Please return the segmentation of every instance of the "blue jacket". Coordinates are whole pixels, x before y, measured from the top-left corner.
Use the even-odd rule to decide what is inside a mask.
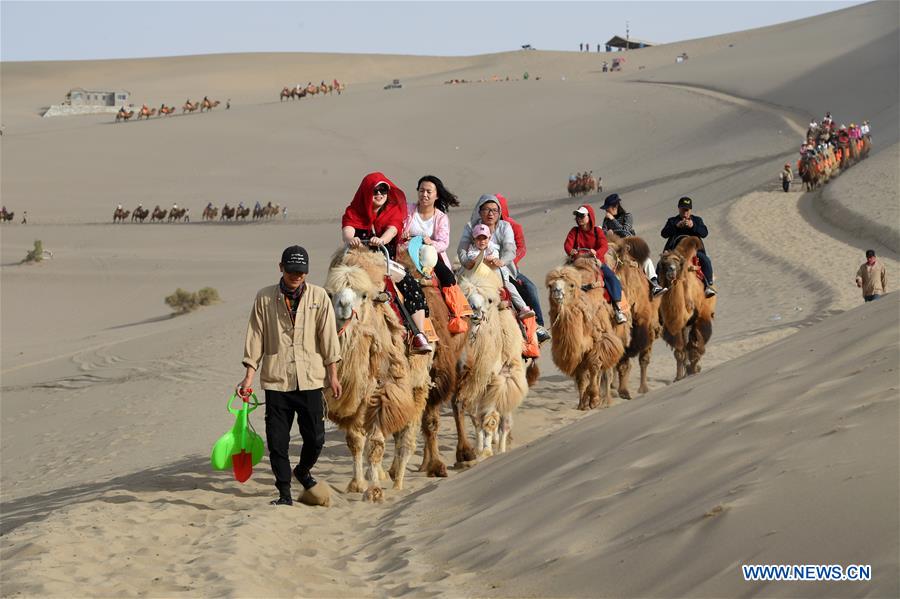
[[[667,240],[663,251],[672,250],[676,244],[676,239],[682,236],[693,236],[702,239],[708,235],[708,230],[700,216],[692,215],[693,227],[689,228],[683,227],[680,228],[675,225],[681,220],[681,216],[674,216],[669,218],[666,223],[661,232],[661,236]]]

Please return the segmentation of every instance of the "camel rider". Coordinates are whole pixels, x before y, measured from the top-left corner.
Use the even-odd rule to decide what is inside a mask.
[[[574,174],[570,174],[569,177],[569,182],[572,183],[576,181],[577,179],[576,175]]]
[[[661,236],[667,240],[663,251],[673,250],[679,239],[684,236],[693,236],[702,239],[707,237],[708,230],[701,217],[692,214],[692,198],[683,195],[678,201],[677,205],[679,214],[668,219],[661,232]],[[702,273],[704,277],[706,297],[712,297],[717,293],[713,286],[713,271],[711,262],[705,251],[705,247],[697,251],[697,256],[700,263]]]
[[[864,120],[860,128],[861,133],[863,137],[869,137],[870,135],[870,127],[869,122],[868,120]]]
[[[542,344],[551,338],[550,334],[544,327],[544,321],[537,288],[533,282],[523,273],[520,267],[520,262],[525,257],[527,250],[523,226],[509,215],[508,200],[498,192],[495,195],[500,203],[502,220],[509,223],[513,231],[516,248],[514,262],[518,273],[511,279],[512,284],[517,288],[520,294],[534,311],[536,315],[536,335],[538,343]]]
[[[115,208],[119,211],[121,211],[123,208],[122,204],[117,204],[117,208]]]
[[[407,211],[405,193],[380,172],[368,173],[362,180],[351,203],[346,209],[342,218],[342,239],[350,248],[365,245],[378,252],[384,246],[391,258],[396,259],[397,237],[402,228]],[[396,283],[397,289],[403,297],[402,305],[398,306],[404,315],[405,324],[412,334],[410,349],[412,353],[424,354],[432,352],[433,348],[424,334],[425,319],[428,315],[428,306],[421,288],[408,271],[400,282]]]
[[[605,263],[605,257],[608,247],[608,242],[602,228],[595,225],[595,218],[593,208],[586,204],[581,206],[573,212],[576,224],[569,232],[564,243],[564,249],[567,256],[577,256],[579,249],[588,249],[597,258],[597,262],[614,311],[616,323],[621,324],[626,322],[627,318],[618,305],[621,300],[622,289],[620,281],[613,271]]]
[[[627,212],[621,204],[621,199],[619,195],[614,193],[606,197],[602,208],[605,212],[602,228],[605,232],[611,232],[621,238],[636,236],[633,226],[633,216]],[[643,270],[648,280],[652,297],[656,297],[668,290],[659,284],[653,261],[648,256],[642,265]]]

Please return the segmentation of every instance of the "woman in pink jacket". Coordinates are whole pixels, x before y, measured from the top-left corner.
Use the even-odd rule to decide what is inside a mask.
[[[458,286],[446,251],[450,240],[449,218],[446,212],[450,206],[459,206],[458,198],[445,188],[441,180],[433,175],[426,175],[419,179],[417,187],[418,197],[417,203],[407,203],[407,215],[404,221],[401,241],[405,242],[416,236],[422,236],[424,244],[433,246],[439,256],[434,272],[440,285],[441,291],[450,313],[449,330],[453,333],[465,332],[468,327],[463,317],[471,315],[472,312],[464,295]]]

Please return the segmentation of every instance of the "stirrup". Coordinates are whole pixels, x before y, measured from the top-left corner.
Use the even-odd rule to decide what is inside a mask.
[[[383,291],[376,294],[373,298],[373,302],[378,303],[386,303],[390,301],[390,296],[387,292]]]

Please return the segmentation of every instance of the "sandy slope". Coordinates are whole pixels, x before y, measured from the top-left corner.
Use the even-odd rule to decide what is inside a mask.
[[[452,59],[323,55],[240,55],[78,63],[0,64],[4,133],[0,143],[2,201],[12,210],[29,212],[29,225],[2,226],[0,280],[2,595],[115,595],[355,596],[364,595],[675,595],[897,595],[897,298],[829,318],[862,302],[851,280],[866,248],[875,246],[889,268],[889,288],[899,279],[898,256],[882,232],[897,232],[898,183],[883,174],[896,159],[896,124],[898,55],[882,48],[899,30],[896,3],[875,3],[805,21],[630,53],[625,73],[601,77],[597,54],[524,52]],[[244,488],[209,469],[205,455],[229,422],[222,405],[237,378],[246,313],[256,289],[277,279],[276,258],[284,246],[300,241],[312,252],[312,281],[322,283],[326,260],[337,244],[338,217],[365,171],[383,169],[411,194],[418,175],[438,173],[463,202],[450,216],[457,234],[478,194],[502,190],[529,235],[525,270],[538,284],[555,264],[577,200],[561,198],[567,173],[590,168],[604,177],[604,192],[617,191],[655,252],[662,248],[658,231],[680,194],[690,194],[712,231],[709,243],[722,293],[702,376],[669,387],[675,369],[670,350],[658,343],[651,368],[651,396],[588,415],[575,411],[574,385],[543,358],[544,375],[516,417],[516,452],[442,482],[407,476],[411,492],[389,492],[386,507],[365,506],[357,496],[339,494],[333,510],[266,510],[272,480],[265,461]],[[876,155],[832,181],[825,194],[781,193],[775,175],[793,155],[807,118],[828,109],[847,120],[868,116],[876,126]],[[207,95],[233,100],[232,110],[115,126],[106,116],[40,120],[35,113],[74,85],[105,85],[111,80],[157,105]],[[254,225],[106,225],[116,202],[190,206],[196,221],[204,204],[259,200],[288,205],[288,220]],[[746,586],[736,578],[740,562],[872,563],[877,579],[868,586]],[[186,317],[170,319],[161,299],[177,287],[217,287],[225,302]],[[334,77],[350,82],[346,95],[281,104],[275,100],[282,85]],[[318,474],[342,491],[350,475],[343,435],[330,430]],[[543,80],[444,86],[447,77],[517,76],[526,69]],[[38,237],[55,255],[37,267],[15,265]],[[885,225],[846,224],[836,206],[856,207]],[[853,86],[822,86],[823,74],[847,62]],[[287,549],[305,578],[269,565]],[[452,424],[445,417],[440,449],[452,462]],[[404,78],[403,91],[380,89],[392,77]],[[228,555],[252,568],[223,567]],[[682,50],[692,56],[686,65],[671,64]]]

